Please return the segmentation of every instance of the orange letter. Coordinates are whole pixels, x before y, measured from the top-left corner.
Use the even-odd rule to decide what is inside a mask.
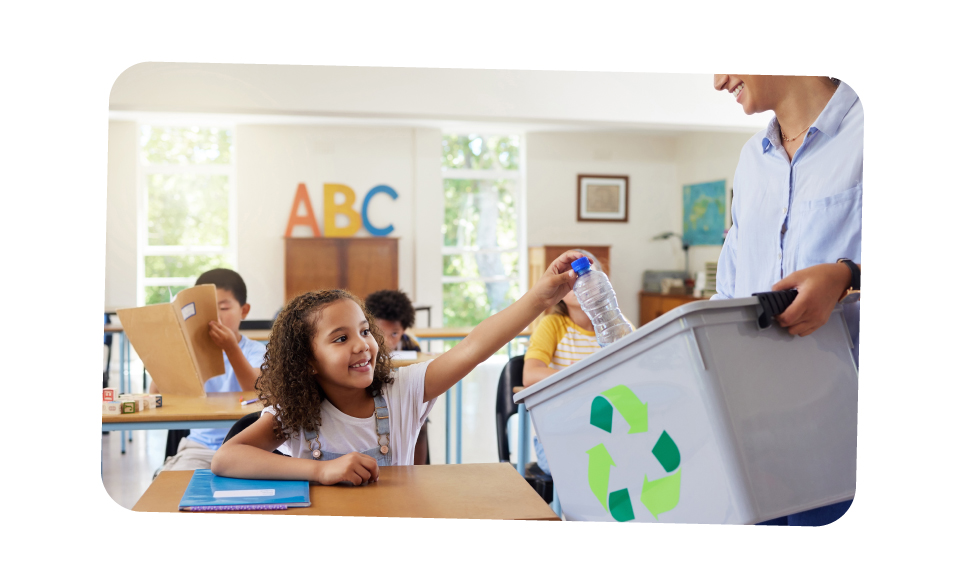
[[[286,231],[284,236],[287,238],[291,237],[293,228],[298,225],[303,225],[308,226],[312,229],[314,237],[320,237],[321,235],[309,197],[305,183],[300,183],[297,188]],[[298,211],[300,202],[305,205],[306,215],[298,215]]]
[[[324,233],[326,237],[350,237],[356,234],[361,226],[361,215],[351,207],[355,201],[355,193],[349,186],[337,184],[323,184],[323,199]],[[337,213],[347,217],[349,222],[346,227],[337,227],[335,222]],[[336,193],[342,193],[345,197],[345,202],[339,206],[335,202]]]

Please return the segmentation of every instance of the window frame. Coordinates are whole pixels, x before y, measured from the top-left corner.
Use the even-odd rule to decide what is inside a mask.
[[[135,126],[137,151],[136,155],[137,227],[136,254],[137,258],[136,283],[137,306],[144,306],[146,302],[146,288],[151,286],[192,287],[198,277],[146,277],[146,258],[151,256],[200,255],[224,255],[230,265],[237,270],[238,232],[237,193],[237,140],[236,125],[232,123],[198,120],[182,120],[165,118],[160,120],[148,119],[138,119]],[[171,175],[219,175],[228,177],[228,244],[224,246],[167,245],[149,245],[148,240],[148,176],[156,174]],[[141,134],[144,126],[159,127],[204,127],[230,131],[234,150],[230,164],[151,164],[142,162]]]
[[[462,130],[443,130],[441,135],[474,135],[486,139],[493,136],[519,136],[519,161],[517,170],[482,170],[442,167],[441,175],[444,195],[446,180],[513,180],[516,184],[516,232],[517,246],[513,248],[449,247],[442,245],[441,252],[444,268],[445,256],[454,255],[473,254],[482,252],[519,253],[516,274],[503,277],[483,277],[441,276],[441,285],[457,283],[480,283],[517,282],[521,294],[528,290],[528,255],[526,221],[526,132],[510,130],[503,132],[477,132]],[[445,207],[445,197],[443,197],[443,207]]]

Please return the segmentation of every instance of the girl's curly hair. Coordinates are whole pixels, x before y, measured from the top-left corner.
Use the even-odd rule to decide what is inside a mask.
[[[317,322],[324,307],[338,300],[350,300],[359,305],[369,323],[369,327],[378,345],[378,352],[374,367],[373,383],[365,389],[374,397],[382,394],[383,387],[392,382],[389,353],[382,334],[370,313],[359,298],[344,290],[334,289],[304,293],[287,303],[274,322],[268,344],[261,373],[255,384],[260,400],[276,409],[274,431],[277,440],[297,436],[301,430],[317,430],[321,425],[321,404],[327,396],[313,374],[309,361],[314,357],[312,343],[316,334]]]

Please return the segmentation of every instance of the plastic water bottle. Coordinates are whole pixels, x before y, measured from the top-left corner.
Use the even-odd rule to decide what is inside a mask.
[[[604,347],[618,340],[632,332],[632,326],[620,311],[615,294],[607,277],[602,271],[592,271],[589,261],[585,256],[572,262],[571,266],[578,276],[573,288],[581,307],[593,324],[599,346]]]

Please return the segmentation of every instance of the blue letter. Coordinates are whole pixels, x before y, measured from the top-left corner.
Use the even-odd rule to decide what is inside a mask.
[[[373,226],[369,221],[367,211],[369,205],[375,194],[382,193],[386,193],[394,200],[398,198],[398,194],[391,187],[384,185],[378,185],[370,190],[366,195],[363,202],[361,210],[361,214],[364,227],[372,236],[385,236],[389,234],[394,230],[394,226],[391,224],[384,228],[380,229]]]

